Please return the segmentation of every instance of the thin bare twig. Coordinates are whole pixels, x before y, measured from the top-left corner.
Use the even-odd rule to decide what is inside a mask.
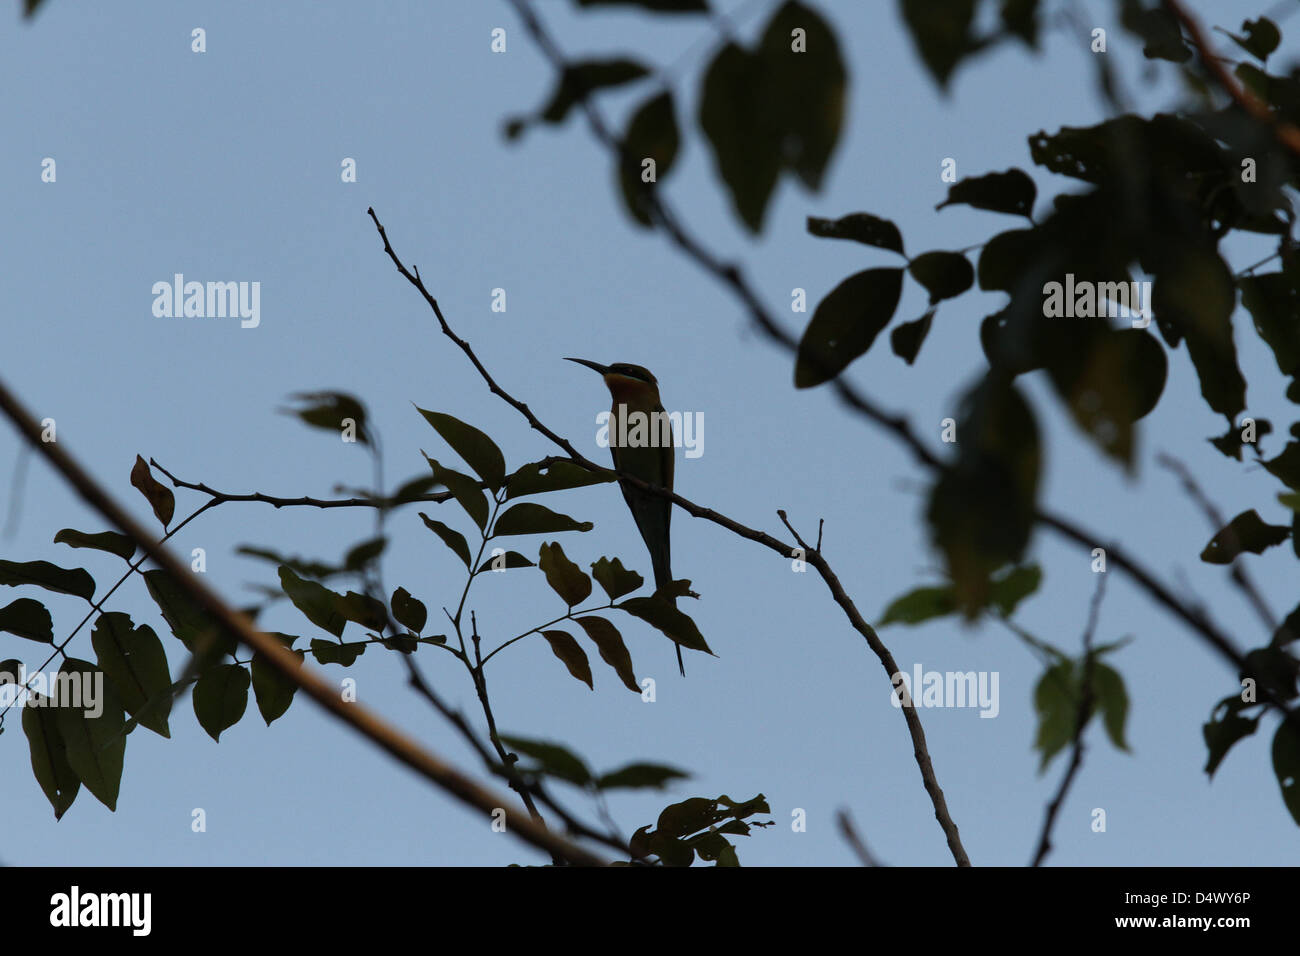
[[[883,865],[874,857],[857,831],[850,814],[845,808],[837,812],[837,821],[842,835],[863,866],[870,867],[878,867]]]

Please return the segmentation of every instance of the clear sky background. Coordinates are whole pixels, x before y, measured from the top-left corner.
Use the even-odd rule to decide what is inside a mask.
[[[137,452],[222,490],[322,496],[370,481],[367,455],[276,411],[292,392],[339,388],[362,397],[382,435],[389,481],[427,472],[419,451],[455,460],[410,403],[460,416],[496,437],[512,468],[554,451],[488,391],[385,256],[365,210],[373,204],[404,261],[417,264],[450,320],[506,388],[598,460],[594,419],[608,401],[598,378],[561,357],[642,363],[657,373],[668,408],[704,413],[704,455],[677,461],[679,492],[782,537],[778,507],[807,535],[825,518],[824,552],[869,620],[900,593],[936,580],[917,469],[884,433],[844,411],[827,388],[795,392],[790,358],[753,334],[738,302],[624,213],[608,159],[577,121],[504,142],[502,120],[538,106],[553,74],[504,2],[146,2],[124,5],[51,0],[30,25],[10,2],[0,38],[0,211],[4,221],[0,374],[106,486],[152,523],[128,476]],[[680,681],[669,642],[645,626],[623,626],[639,675],[658,679],[656,703],[642,703],[594,655],[595,693],[572,680],[537,636],[495,659],[488,674],[502,731],[564,741],[600,770],[643,759],[674,764],[694,776],[669,792],[617,795],[610,809],[628,833],[685,796],[768,797],[776,825],[739,841],[742,864],[852,864],[833,815],[849,807],[871,848],[888,864],[951,864],[884,673],[815,575],[679,510],[674,521],[674,570],[703,596],[689,608],[718,657],[690,654]],[[865,210],[899,222],[910,252],[969,247],[1015,222],[941,202],[940,161],[953,156],[963,177],[1019,165],[1038,180],[1041,200],[1074,185],[1031,166],[1026,137],[1104,118],[1085,44],[1070,28],[1047,29],[1041,54],[1008,44],[960,69],[945,99],[924,71],[892,2],[817,2],[836,27],[852,77],[844,134],[819,195],[783,180],[759,240],[738,230],[692,118],[712,28],[701,18],[577,12],[568,1],[537,5],[568,53],[629,54],[666,66],[689,129],[667,194],[711,247],[742,262],[766,301],[795,329],[790,290],[807,288],[811,305],[853,270],[896,262],[887,252],[809,237],[803,219]],[[269,729],[253,709],[216,744],[198,726],[187,698],[172,716],[173,739],[133,732],[116,814],[83,791],[60,823],[36,784],[16,711],[0,736],[2,862],[18,864],[498,864],[543,861],[301,699]],[[1182,626],[1113,570],[1096,639],[1136,638],[1114,658],[1132,697],[1127,755],[1092,726],[1085,766],[1059,817],[1052,864],[1291,864],[1300,846],[1268,762],[1272,723],[1235,748],[1209,783],[1200,726],[1236,677]],[[1153,455],[1163,449],[1184,459],[1226,514],[1256,507],[1267,521],[1286,521],[1272,476],[1221,457],[1204,439],[1222,432],[1180,347],[1160,407],[1141,425],[1138,476],[1130,481],[1083,439],[1039,374],[1024,379],[1046,436],[1042,501],[1137,555],[1182,594],[1202,599],[1243,648],[1268,639],[1221,569],[1196,560],[1212,530]],[[999,672],[1002,710],[995,720],[961,709],[922,711],[934,766],[973,863],[1025,864],[1065,761],[1038,776],[1032,693],[1041,665],[1006,630],[944,622],[881,631],[903,668]],[[196,520],[172,542],[181,554],[206,548],[209,582],[238,604],[274,580],[274,567],[234,554],[240,543],[333,560],[371,531],[372,513],[228,504]],[[848,374],[880,402],[905,413],[933,446],[961,391],[983,366],[977,325],[1004,297],[974,292],[942,307],[916,366],[906,367],[882,339]],[[33,460],[2,557],[88,567],[104,592],[122,569],[116,558],[50,543],[59,528],[104,529],[45,464]],[[1045,567],[1044,587],[1016,615],[1026,629],[1076,654],[1094,582],[1086,553],[1040,532],[1030,555]],[[453,732],[407,687],[396,655],[372,648],[351,670],[363,701],[463,767],[480,770]],[[383,573],[435,609],[460,594],[461,565],[408,508],[394,518]],[[596,526],[558,539],[580,565],[613,554],[649,574],[643,546],[616,490],[599,485],[546,502]],[[153,317],[151,286],[180,272],[190,279],[261,281],[261,324]],[[489,644],[560,613],[536,570],[478,583],[470,599]],[[1273,359],[1239,310],[1235,330],[1253,415],[1290,422]],[[1150,84],[1109,3],[1090,2],[1082,20],[1108,29],[1112,57],[1146,113],[1168,105],[1177,92],[1168,74]],[[1294,557],[1279,549],[1249,562],[1279,617],[1295,606]],[[418,655],[442,694],[478,716],[468,676],[443,653]],[[110,605],[166,631],[138,577]],[[1207,22],[1235,28],[1262,2],[1190,3]],[[8,510],[20,439],[0,427],[0,497]],[[306,637],[321,636],[284,601],[260,623]],[[60,640],[84,613],[77,599],[46,595]],[[778,3],[714,0],[745,12],[740,32],[750,38]],[[0,634],[0,655],[40,663],[40,646]],[[619,124],[649,86],[600,100]],[[1237,270],[1269,251],[1246,241],[1225,250]],[[923,291],[907,283],[898,321],[923,313]],[[57,160],[57,184],[39,181],[43,157]],[[339,181],[343,158],[356,158],[358,183]],[[207,30],[207,53],[190,52],[192,28]],[[489,51],[494,27],[507,29],[507,53]],[[1107,832],[1090,831],[1094,807],[1107,810]],[[495,287],[507,290],[507,312],[490,311]],[[193,809],[206,811],[207,833],[191,832]],[[178,517],[204,500],[179,492]],[[790,828],[795,809],[807,811],[807,833]],[[70,650],[90,658],[88,628]],[[165,634],[175,674],[185,658]],[[467,528],[450,504],[436,516]]]

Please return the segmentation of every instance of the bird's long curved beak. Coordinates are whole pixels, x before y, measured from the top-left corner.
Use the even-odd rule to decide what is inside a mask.
[[[595,362],[583,359],[566,357],[565,360],[574,362],[585,366],[594,370],[600,374],[604,375],[609,372],[609,367]]]

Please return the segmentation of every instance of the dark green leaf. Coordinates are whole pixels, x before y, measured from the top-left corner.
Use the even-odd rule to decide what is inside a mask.
[[[566,632],[557,630],[546,630],[541,632],[555,656],[562,661],[572,676],[585,683],[594,690],[592,675],[588,658],[575,639]]]
[[[33,585],[58,593],[70,594],[91,602],[95,589],[95,582],[87,571],[80,568],[66,569],[44,561],[18,562],[0,560],[0,585],[15,586]]]
[[[447,486],[457,501],[465,510],[481,531],[485,529],[488,521],[490,508],[486,497],[476,480],[469,476],[441,465],[437,460],[426,457],[436,481]]]
[[[807,218],[807,230],[811,235],[827,238],[846,239],[904,254],[903,241],[899,229],[892,221],[864,213],[852,213],[835,220],[811,217]]]
[[[1144,329],[1122,329],[1094,328],[1089,334],[1076,336],[1077,347],[1057,349],[1049,361],[1048,371],[1056,390],[1069,409],[1074,420],[1103,451],[1132,468],[1134,461],[1134,423],[1154,408],[1163,390],[1167,375],[1167,361],[1164,350],[1154,336]]]
[[[1243,49],[1262,61],[1267,60],[1268,56],[1278,48],[1281,37],[1278,27],[1265,16],[1255,20],[1245,20],[1242,25],[1244,37],[1229,33],[1228,36]]]
[[[1038,25],[1037,14],[1038,0],[1001,0],[1000,14],[1003,27],[1007,32],[1019,36],[1030,48],[1038,49]]]
[[[250,666],[252,686],[259,711],[268,726],[285,713],[291,704],[298,685],[277,670],[264,655],[255,652]],[[296,637],[276,633],[271,635],[290,650]],[[304,656],[302,651],[293,651],[300,662]]]
[[[214,740],[219,741],[221,732],[236,724],[242,717],[246,709],[251,678],[250,672],[241,665],[229,664],[210,668],[201,674],[193,689],[193,705],[196,716],[201,726]]]
[[[618,167],[618,178],[626,207],[635,219],[648,227],[653,223],[645,199],[669,173],[677,155],[680,139],[671,92],[665,91],[644,103],[632,117],[623,140],[623,147]],[[653,160],[653,180],[644,181],[646,170],[644,165],[646,160]]]
[[[530,772],[541,772],[578,785],[584,785],[593,781],[593,776],[583,760],[561,745],[543,741],[502,734],[500,739],[505,746],[538,762],[538,767]]]
[[[298,609],[314,624],[336,637],[341,637],[347,621],[340,608],[341,596],[316,582],[302,579],[286,566],[279,569],[279,576],[284,593]]]
[[[449,415],[418,409],[440,435],[489,487],[495,490],[500,488],[505,479],[505,462],[503,454],[490,437],[481,431]]]
[[[545,575],[549,585],[566,603],[569,607],[574,607],[590,596],[592,589],[591,579],[582,571],[580,567],[569,560],[557,542],[541,544],[538,565]]]
[[[0,633],[7,632],[23,638],[46,644],[53,644],[52,618],[48,610],[38,601],[28,598],[20,598],[0,609]]]
[[[1036,686],[1034,700],[1038,721],[1038,730],[1034,746],[1041,754],[1039,772],[1043,773],[1054,756],[1062,750],[1072,739],[1075,731],[1078,714],[1078,704],[1073,661],[1066,660],[1054,665],[1046,670]]]
[[[951,586],[919,587],[896,599],[885,609],[876,627],[882,627],[894,623],[915,624],[952,613],[957,609]]]
[[[573,107],[590,93],[600,89],[620,86],[636,80],[648,74],[647,68],[637,62],[624,58],[586,60],[568,64],[562,73],[549,101],[540,113],[540,118],[549,123],[562,123]]]
[[[1115,747],[1123,751],[1129,751],[1125,738],[1125,725],[1129,704],[1128,697],[1121,675],[1112,668],[1095,660],[1092,665],[1091,682],[1095,706],[1100,712],[1107,734]]]
[[[81,786],[81,781],[69,763],[65,743],[59,731],[57,711],[49,705],[49,698],[35,698],[32,706],[23,706],[21,724],[29,743],[31,764],[36,780],[54,809],[56,820],[60,819],[73,802]]]
[[[196,653],[206,646],[206,657],[214,660],[219,654],[234,654],[236,646],[235,641],[222,631],[217,623],[198,606],[164,570],[154,569],[143,573],[148,591],[160,610],[172,633],[192,652]]]
[[[987,291],[998,290],[1012,292],[1019,278],[1033,261],[1043,242],[1043,238],[1035,229],[1023,229],[1004,232],[994,236],[985,245],[980,256],[978,266],[978,281],[981,289]]]
[[[618,630],[606,619],[593,616],[584,616],[576,619],[587,635],[597,646],[602,659],[614,669],[621,680],[628,689],[639,694],[641,690],[636,681],[630,654]]]
[[[698,121],[711,147],[719,176],[726,186],[736,213],[751,232],[760,232],[766,209],[782,168],[782,158],[779,133],[762,97],[764,63],[762,57],[729,42],[719,51],[704,74]]]
[[[1191,58],[1191,51],[1184,42],[1177,18],[1161,6],[1144,7],[1141,0],[1124,0],[1122,8],[1122,22],[1125,28],[1137,35],[1145,41],[1143,55],[1149,59],[1159,58],[1181,64]]]
[[[73,701],[60,700],[55,712],[59,733],[65,744],[68,764],[91,793],[111,810],[115,810],[121,779],[126,741],[124,731],[125,718],[122,705],[98,668],[86,661],[68,658],[59,670],[59,681],[69,680],[81,687],[81,699],[73,692]],[[93,708],[88,705],[88,686],[102,691]]]
[[[393,615],[396,620],[417,635],[421,633],[427,621],[427,608],[422,602],[415,598],[403,587],[398,587],[393,593],[390,603]]]
[[[596,782],[597,789],[633,788],[640,789],[646,788],[663,789],[674,779],[689,779],[690,775],[673,767],[649,763],[633,763],[614,771],[601,775]]]
[[[895,354],[902,358],[910,365],[914,362],[919,350],[930,330],[936,309],[931,308],[920,319],[900,324],[891,331],[891,346]]]
[[[514,568],[533,567],[534,562],[518,552],[512,550],[508,551],[497,548],[493,550],[493,555],[483,562],[476,573],[503,571]]]
[[[118,612],[104,612],[96,621],[91,638],[99,667],[113,687],[125,710],[137,719],[137,723],[165,737],[170,737],[168,718],[171,708],[171,680],[164,648],[156,633],[146,624],[135,627],[129,615]]]
[[[1036,187],[1032,179],[1024,172],[1016,167],[1006,171],[962,179],[950,186],[948,198],[935,208],[940,209],[952,204],[965,204],[974,208],[1027,217],[1031,217],[1036,196]]]
[[[436,534],[462,561],[468,569],[472,559],[469,546],[464,536],[440,521],[429,517],[422,511],[419,515],[428,528]]]
[[[1003,617],[1010,617],[1020,602],[1038,590],[1042,577],[1041,568],[1036,564],[1028,564],[1012,568],[1004,574],[993,579],[990,595],[991,603],[996,606]]]
[[[523,502],[513,505],[498,518],[493,530],[494,536],[526,534],[547,534],[574,530],[584,532],[591,530],[594,525],[590,522],[581,522],[534,503]]]
[[[1153,310],[1162,327],[1167,324],[1186,337],[1189,352],[1198,374],[1202,395],[1213,410],[1227,416],[1231,423],[1244,408],[1246,384],[1238,365],[1232,333],[1231,315],[1235,307],[1235,290],[1232,274],[1216,250],[1187,245],[1178,255],[1170,256],[1157,275],[1152,294]]]
[[[235,551],[240,554],[267,561],[278,566],[285,565],[299,575],[312,578],[326,578],[341,573],[342,568],[312,560],[286,556],[273,550],[241,545]]]
[[[130,476],[131,484],[140,490],[149,503],[154,513],[165,529],[174,516],[174,493],[154,478],[148,464],[138,454]]]
[[[319,664],[339,664],[345,667],[351,666],[360,655],[364,652],[367,645],[363,642],[357,642],[345,644],[339,644],[320,639],[312,639],[310,645],[311,652]]]
[[[1259,554],[1269,547],[1285,542],[1290,533],[1290,526],[1266,524],[1253,508],[1239,514],[1215,535],[1199,555],[1202,561],[1215,564],[1229,564],[1244,552]]]
[[[358,443],[369,446],[372,442],[367,423],[367,414],[364,405],[355,397],[346,393],[329,391],[297,393],[290,397],[294,400],[303,403],[303,407],[280,409],[284,413],[298,417],[310,426],[334,432],[342,438],[349,431],[354,434]]]
[[[713,654],[693,620],[674,605],[657,597],[636,597],[627,599],[616,607],[650,624],[678,644],[684,647]]]
[[[615,480],[612,475],[593,472],[567,461],[554,461],[545,466],[536,462],[524,465],[506,479],[507,499],[528,495],[581,487]]]
[[[1272,745],[1272,760],[1274,771],[1279,783],[1284,803],[1296,824],[1300,826],[1300,731],[1297,727],[1297,722],[1300,718],[1292,717],[1282,721],[1275,734]]]
[[[901,12],[923,61],[941,88],[946,90],[951,74],[962,59],[980,48],[971,31],[975,9],[975,0],[900,0]]]
[[[1260,717],[1249,718],[1239,715],[1245,705],[1239,695],[1230,695],[1219,702],[1212,713],[1210,721],[1203,725],[1203,734],[1208,752],[1205,772],[1212,777],[1229,750],[1236,742],[1256,732]]]
[[[373,563],[382,553],[387,543],[387,539],[381,536],[363,541],[349,550],[344,560],[343,568],[348,571],[361,571]]]
[[[383,631],[389,623],[387,610],[383,602],[373,597],[353,591],[349,591],[338,599],[338,611],[348,620],[359,624],[365,628],[377,631]]]
[[[129,536],[115,532],[108,531],[94,534],[90,534],[70,529],[62,529],[54,536],[53,543],[64,543],[75,548],[88,548],[111,553],[129,561],[135,552],[135,544]]]
[[[1283,452],[1274,458],[1263,462],[1264,468],[1292,489],[1300,490],[1300,441],[1291,441],[1284,447]]]
[[[812,387],[833,379],[854,360],[866,352],[893,315],[901,294],[903,270],[896,268],[879,268],[860,272],[844,280],[819,303],[799,345],[795,374],[795,388]]]
[[[942,300],[956,297],[971,287],[975,277],[974,269],[964,255],[956,252],[932,251],[918,256],[909,263],[908,270],[912,277],[922,284],[930,294],[930,304],[934,305]]]
[[[592,575],[601,586],[612,601],[641,587],[644,582],[642,577],[638,572],[625,569],[619,558],[610,559],[603,557],[592,564]]]

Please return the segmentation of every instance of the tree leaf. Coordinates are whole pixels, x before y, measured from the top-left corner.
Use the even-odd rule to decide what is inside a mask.
[[[963,58],[979,49],[980,45],[973,37],[971,31],[975,9],[975,0],[900,0],[901,11],[921,58],[940,87],[946,91],[952,73]]]
[[[571,675],[594,689],[589,661],[585,653],[574,638],[566,632],[557,630],[546,630],[541,632],[555,656],[563,662]]]
[[[881,268],[862,271],[845,279],[819,303],[799,345],[795,371],[795,388],[809,388],[833,379],[854,360],[866,352],[893,315],[901,294],[903,270],[898,268]]]
[[[1044,240],[1042,235],[1035,229],[1009,230],[994,236],[985,244],[978,261],[978,282],[981,289],[987,291],[999,290],[1009,292],[1013,291],[1019,278],[1036,257]]]
[[[472,559],[469,546],[464,536],[444,523],[429,517],[421,511],[419,515],[427,527],[437,535],[462,561],[468,569]]]
[[[954,613],[957,608],[951,585],[917,588],[897,598],[889,604],[883,613],[876,627],[883,627],[892,623],[917,624],[938,617]]]
[[[174,514],[174,493],[153,477],[149,466],[139,454],[129,476],[131,484],[140,490],[149,503],[154,513],[165,529],[170,523]]]
[[[1249,718],[1241,716],[1240,712],[1246,705],[1239,696],[1234,694],[1223,699],[1216,705],[1209,721],[1203,725],[1203,734],[1208,753],[1205,771],[1211,778],[1229,750],[1236,742],[1254,733],[1258,727],[1259,717]]]
[[[338,638],[342,636],[347,620],[340,609],[341,596],[316,582],[302,579],[285,565],[278,570],[282,589],[291,602],[314,624]]]
[[[1051,760],[1073,739],[1078,713],[1077,689],[1073,661],[1065,660],[1050,667],[1045,671],[1036,686],[1034,700],[1038,721],[1038,728],[1034,746],[1041,754],[1039,773],[1045,771]]]
[[[250,667],[251,682],[259,712],[268,726],[287,711],[297,691],[297,684],[279,672],[264,655],[255,651]],[[291,650],[296,637],[279,633],[270,634],[287,648]],[[300,662],[305,655],[302,651],[292,651]]]
[[[693,620],[674,605],[658,597],[636,597],[627,599],[616,607],[650,624],[678,644],[684,647],[713,654]]]
[[[1021,601],[1038,590],[1042,577],[1041,568],[1036,564],[1027,564],[1009,569],[1005,574],[1000,575],[993,580],[990,595],[991,603],[996,606],[1003,617],[1009,618]]]
[[[1244,552],[1260,554],[1269,547],[1283,543],[1290,536],[1290,527],[1285,525],[1273,525],[1265,523],[1253,508],[1239,514],[1230,521],[1228,525],[1217,532],[1200,554],[1200,560],[1214,564],[1229,564]]]
[[[72,594],[91,603],[96,585],[90,574],[82,568],[66,569],[44,561],[16,562],[0,559],[0,585],[15,586],[33,585],[58,593]]]
[[[909,274],[926,288],[930,295],[930,302],[932,306],[944,299],[950,299],[962,294],[973,285],[975,276],[974,269],[964,255],[956,252],[934,251],[922,254],[911,261],[908,266]]]
[[[59,681],[70,680],[80,687],[80,700],[76,700],[77,692],[73,692],[74,706],[61,699],[55,712],[59,733],[64,742],[69,765],[89,791],[111,810],[115,810],[121,779],[126,741],[124,730],[125,719],[122,705],[98,668],[86,661],[69,657],[59,669]],[[103,690],[94,708],[88,707],[89,694]]]
[[[359,399],[347,393],[332,391],[294,393],[290,399],[303,403],[303,407],[280,409],[284,413],[297,417],[310,426],[336,433],[342,439],[346,429],[351,428],[358,442],[363,445],[372,445],[372,438],[367,425],[368,418],[366,409]]]
[[[1002,172],[989,173],[981,176],[964,178],[950,186],[947,199],[937,205],[935,209],[942,209],[949,205],[962,204],[978,209],[1004,213],[1032,218],[1032,213],[1037,194],[1034,182],[1026,173],[1018,168],[1012,168]]]
[[[382,601],[368,595],[349,590],[346,594],[338,597],[338,609],[345,619],[359,624],[364,628],[382,632],[389,623],[387,609]]]
[[[641,587],[645,579],[637,572],[624,568],[619,558],[610,559],[603,557],[591,565],[593,576],[612,601]]]
[[[640,694],[641,690],[636,681],[630,654],[619,632],[612,623],[604,618],[593,616],[585,616],[576,619],[587,635],[597,646],[602,659],[614,669],[624,685],[635,693]]]
[[[905,360],[909,365],[913,364],[921,346],[929,333],[936,310],[931,307],[920,319],[903,323],[891,330],[891,346],[895,354]]]
[[[483,432],[449,415],[420,409],[416,407],[439,434],[491,489],[498,490],[505,481],[505,461],[502,452],[492,439]]]
[[[379,536],[361,542],[349,550],[344,559],[343,571],[359,572],[370,566],[383,552],[387,543],[387,538]]]
[[[53,644],[52,618],[49,611],[38,601],[28,598],[20,598],[0,609],[0,633],[7,632],[23,638],[41,643]]]
[[[533,773],[541,772],[581,786],[592,782],[593,776],[583,760],[561,745],[544,741],[501,734],[500,738],[503,744],[512,750],[538,761],[538,768],[528,771]]]
[[[1293,718],[1282,720],[1274,736],[1272,746],[1272,761],[1275,774],[1278,780],[1284,802],[1294,821],[1300,826],[1300,730],[1296,727],[1297,719]]]
[[[761,57],[733,43],[728,43],[715,55],[703,77],[698,122],[711,148],[719,177],[726,187],[736,213],[752,233],[760,232],[767,206],[782,169],[779,135],[760,95],[764,65]]]
[[[562,123],[574,106],[593,91],[627,84],[647,75],[649,71],[641,64],[626,58],[584,60],[568,64],[563,71],[550,98],[539,114],[543,121],[554,124]]]
[[[512,550],[494,549],[494,554],[483,562],[476,573],[493,572],[511,569],[536,566],[533,561],[518,552]],[[498,550],[501,554],[495,554]]]
[[[419,635],[427,622],[427,608],[422,602],[415,598],[403,587],[398,587],[393,593],[390,604],[394,618],[414,633]]]
[[[465,510],[481,531],[485,529],[488,521],[490,508],[486,497],[475,479],[440,464],[437,460],[430,458],[426,455],[426,459],[436,481],[446,486],[457,501]]]
[[[592,589],[591,579],[582,571],[580,567],[569,560],[557,542],[541,544],[538,565],[545,575],[549,585],[571,608],[583,602],[590,596]]]
[[[1129,748],[1125,740],[1125,727],[1129,704],[1128,696],[1121,675],[1108,665],[1094,661],[1092,667],[1091,682],[1096,709],[1100,711],[1104,727],[1114,746],[1120,750],[1128,752]]]
[[[214,740],[219,741],[220,733],[239,722],[246,709],[251,676],[248,670],[236,663],[211,667],[201,674],[193,689],[193,705],[196,716],[201,726]]]
[[[53,543],[63,543],[75,548],[88,548],[115,554],[129,562],[135,551],[135,543],[129,536],[115,532],[107,531],[95,534],[89,534],[71,529],[62,529],[54,536]]]
[[[673,767],[650,763],[634,763],[604,774],[596,780],[596,788],[604,790],[620,788],[655,789],[665,789],[670,782],[677,779],[689,779],[690,775]]]
[[[345,667],[350,667],[365,650],[367,645],[364,641],[344,644],[335,643],[321,639],[312,639],[310,643],[311,652],[319,664],[339,664]]]
[[[192,652],[196,652],[210,636],[214,642],[209,647],[209,654],[212,660],[221,654],[234,655],[236,642],[221,629],[216,621],[207,615],[163,569],[154,569],[142,573],[149,593],[159,608],[172,633]]]
[[[554,512],[541,505],[528,502],[522,502],[509,507],[497,520],[493,530],[493,536],[501,536],[525,534],[547,534],[574,530],[584,532],[591,530],[594,526],[592,522],[580,522],[565,515]]]
[[[92,643],[99,667],[113,687],[126,712],[136,718],[136,722],[166,738],[170,737],[168,718],[172,702],[171,691],[172,683],[164,648],[156,633],[146,624],[135,627],[129,615],[118,612],[104,612],[97,618],[92,635]]]
[[[852,213],[835,220],[811,217],[807,218],[807,229],[812,235],[825,238],[848,239],[871,246],[886,249],[904,255],[904,246],[900,231],[894,222],[866,213]]]
[[[517,497],[610,482],[615,480],[613,476],[590,471],[571,462],[560,460],[544,465],[540,462],[527,463],[506,479],[507,500]]]
[[[56,710],[48,705],[48,698],[40,698],[34,702],[42,706],[23,706],[21,724],[29,743],[30,757],[34,776],[53,808],[56,820],[60,819],[74,801],[81,785],[80,779],[68,762],[66,745],[59,731]]]
[[[623,146],[618,165],[618,179],[626,207],[635,220],[646,226],[653,225],[644,197],[648,196],[669,173],[677,155],[680,139],[671,92],[665,91],[647,100],[633,115],[623,139]],[[654,181],[643,181],[645,160],[654,160]]]

